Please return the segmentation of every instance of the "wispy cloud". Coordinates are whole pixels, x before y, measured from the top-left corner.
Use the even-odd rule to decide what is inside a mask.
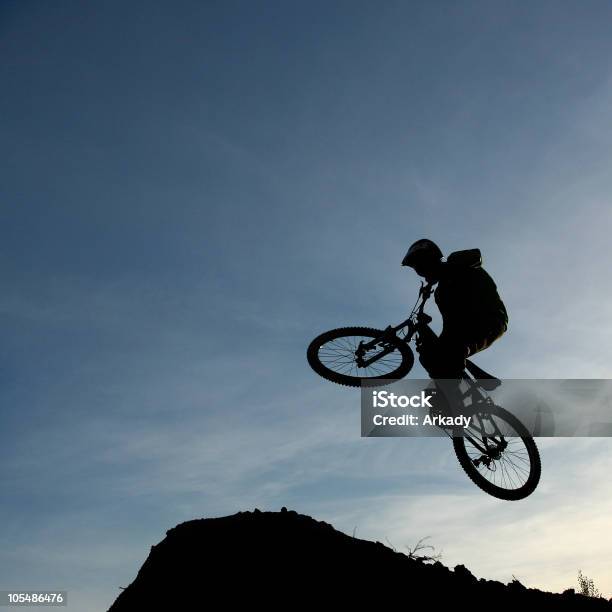
[[[446,251],[479,246],[510,310],[510,332],[476,361],[504,377],[607,377],[612,356],[609,347],[610,190],[610,67],[609,8],[479,5],[449,13],[429,5],[417,13],[400,3],[374,15],[367,9],[347,15],[336,6],[304,5],[301,16],[276,6],[254,24],[247,14],[191,2],[181,15],[168,5],[143,22],[134,7],[96,9],[75,3],[58,12],[44,6],[11,8],[0,67],[7,91],[0,116],[10,154],[0,188],[7,209],[2,226],[0,395],[3,405],[0,474],[5,485],[0,563],[5,581],[73,588],[75,610],[102,609],[134,575],[150,546],[178,521],[250,508],[292,506],[366,538],[389,539],[397,548],[430,534],[448,563],[465,563],[478,574],[557,590],[572,585],[579,567],[605,591],[611,589],[605,521],[612,501],[607,481],[611,453],[606,440],[541,440],[544,477],[534,496],[513,505],[485,497],[463,475],[446,440],[359,439],[358,392],[327,384],[308,370],[304,352],[311,337],[328,328],[355,323],[383,327],[404,318],[415,297],[419,279],[398,264],[412,239],[431,235]],[[117,38],[117,22],[130,34]]]

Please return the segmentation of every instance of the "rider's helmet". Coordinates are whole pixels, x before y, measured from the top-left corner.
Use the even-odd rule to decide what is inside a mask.
[[[434,261],[436,262],[442,259],[443,255],[439,247],[432,241],[428,239],[420,239],[412,244],[402,261],[402,266],[407,266],[414,267],[414,263],[425,261],[430,262]]]

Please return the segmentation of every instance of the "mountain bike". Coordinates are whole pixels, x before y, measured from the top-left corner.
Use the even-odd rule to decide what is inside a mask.
[[[529,431],[519,419],[501,406],[496,405],[488,393],[502,384],[499,379],[483,370],[471,361],[466,359],[466,367],[461,379],[468,390],[461,392],[461,401],[468,404],[460,411],[466,416],[472,416],[470,426],[464,429],[442,429],[452,440],[457,459],[469,478],[486,493],[503,500],[520,500],[531,494],[537,486],[541,473],[541,461],[537,447]],[[324,378],[338,384],[355,387],[376,386],[391,384],[407,375],[414,365],[414,354],[409,344],[414,339],[418,349],[434,333],[428,324],[433,320],[423,309],[433,290],[432,284],[422,284],[417,301],[408,318],[397,326],[390,326],[383,330],[366,327],[347,327],[331,330],[316,337],[307,348],[307,361],[314,371]]]

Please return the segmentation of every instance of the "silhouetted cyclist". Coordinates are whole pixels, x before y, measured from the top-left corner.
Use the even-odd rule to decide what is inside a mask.
[[[467,357],[488,347],[506,331],[508,322],[507,312],[491,276],[481,267],[482,261],[480,251],[476,249],[455,252],[449,255],[444,263],[441,249],[432,240],[422,239],[412,244],[403,260],[402,265],[411,267],[430,284],[437,284],[434,295],[443,320],[443,328],[439,337],[431,330],[430,337],[421,337],[417,347],[420,362],[433,379],[457,379],[461,377]]]

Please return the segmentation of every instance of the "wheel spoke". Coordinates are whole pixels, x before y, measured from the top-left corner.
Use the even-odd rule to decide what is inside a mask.
[[[350,374],[360,378],[383,378],[397,369],[402,364],[403,355],[397,348],[364,367],[357,366],[356,359],[356,352],[361,342],[366,343],[371,341],[373,337],[361,336],[342,336],[330,340],[319,347],[318,352],[318,357],[321,363],[327,368],[342,374]],[[373,358],[384,350],[377,347],[366,352],[363,360],[368,360]]]
[[[482,412],[474,414],[473,424],[465,431],[473,438],[474,442],[463,436],[461,443],[469,461],[468,472],[473,469],[480,479],[503,491],[514,492],[524,487],[531,477],[534,466],[534,458],[526,440],[531,440],[522,436],[503,413],[496,414]],[[477,443],[488,451],[484,453],[473,444]]]

